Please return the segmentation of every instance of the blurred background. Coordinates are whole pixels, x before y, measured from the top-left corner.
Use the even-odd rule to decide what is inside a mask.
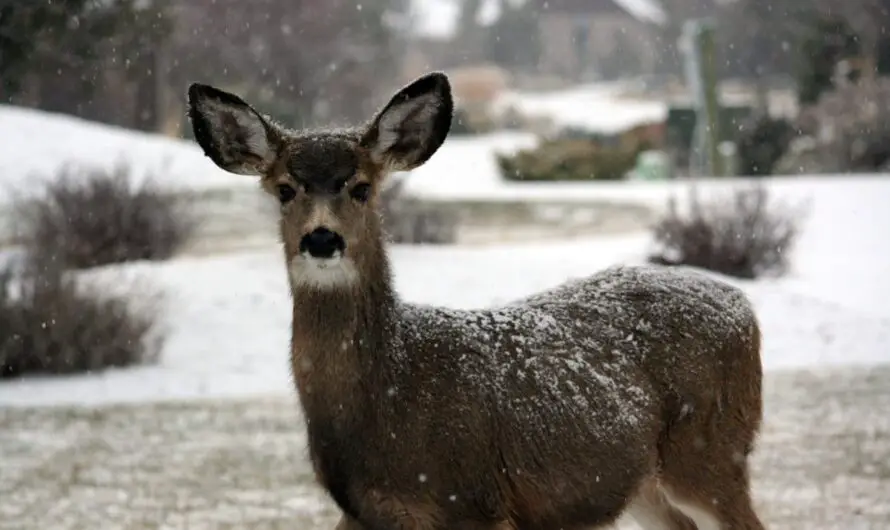
[[[6,0],[2,8],[2,98],[8,103],[171,136],[189,135],[183,116],[183,87],[196,78],[236,92],[295,127],[364,119],[393,88],[430,69],[444,69],[453,74],[466,128],[480,131],[519,125],[534,117],[567,121],[588,132],[628,134],[646,125],[667,130],[648,132],[647,140],[674,151],[681,170],[690,134],[683,115],[691,106],[680,39],[686,20],[708,16],[713,27],[714,67],[727,120],[722,140],[739,141],[738,120],[755,112],[802,122],[794,125],[810,133],[827,112],[838,118],[854,111],[843,109],[843,100],[859,99],[852,88],[832,106],[818,104],[821,95],[841,91],[855,81],[865,85],[857,90],[875,90],[890,67],[886,5],[878,0],[819,0],[803,3],[786,0],[440,0],[309,1],[165,0],[93,1],[55,0],[25,4]],[[554,91],[584,84],[615,88],[610,95],[653,110],[638,113],[619,127],[586,108],[590,104],[565,104],[576,112],[533,112],[529,101],[498,102],[511,93]],[[879,169],[887,157],[875,146],[850,161],[822,161],[836,171]],[[788,160],[783,169],[799,169],[799,160]]]
[[[448,140],[428,164],[390,179],[381,199],[399,295],[408,301],[466,308],[494,306],[617,263],[694,267],[739,286],[752,298],[763,323],[767,421],[755,460],[755,495],[767,524],[776,529],[890,529],[890,169],[890,4],[885,0],[126,0],[0,0],[0,528],[332,528],[337,513],[314,485],[288,365],[290,301],[277,232],[278,205],[251,178],[221,172],[196,146],[185,113],[185,89],[195,81],[230,90],[290,128],[341,126],[365,122],[398,88],[432,69],[447,72],[457,105]]]

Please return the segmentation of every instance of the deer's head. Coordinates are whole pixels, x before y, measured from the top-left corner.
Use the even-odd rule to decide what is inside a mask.
[[[354,283],[382,254],[382,238],[377,195],[388,173],[413,169],[427,161],[443,143],[449,131],[453,108],[449,81],[443,73],[434,72],[419,78],[403,88],[365,125],[351,129],[330,131],[291,131],[274,122],[237,96],[206,85],[192,84],[188,92],[189,115],[197,142],[216,165],[228,172],[259,177],[263,189],[280,201],[280,226],[291,283],[294,288],[334,288]]]

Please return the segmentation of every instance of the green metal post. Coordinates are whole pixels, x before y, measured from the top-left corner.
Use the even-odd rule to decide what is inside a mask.
[[[684,26],[682,48],[686,55],[687,80],[692,92],[697,115],[692,158],[698,172],[711,176],[721,176],[726,174],[719,147],[721,141],[720,118],[720,107],[717,86],[716,51],[714,22],[706,19],[688,21]]]
[[[706,146],[709,172],[714,176],[724,176],[725,170],[719,148],[721,140],[720,108],[717,85],[716,55],[715,32],[714,25],[708,20],[699,27],[699,38],[701,58],[700,64],[703,80],[704,96],[704,113]]]

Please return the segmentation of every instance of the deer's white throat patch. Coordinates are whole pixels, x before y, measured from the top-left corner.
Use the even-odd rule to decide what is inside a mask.
[[[288,271],[291,283],[294,288],[305,287],[313,287],[319,289],[330,289],[349,285],[357,281],[358,275],[355,265],[352,260],[337,253],[331,258],[323,259],[315,258],[305,253],[300,255],[293,257],[288,265]]]

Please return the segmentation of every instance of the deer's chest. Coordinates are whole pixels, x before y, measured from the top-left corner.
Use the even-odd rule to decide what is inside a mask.
[[[387,402],[379,398],[345,405],[342,411],[333,402],[322,412],[310,415],[307,425],[310,454],[317,478],[343,512],[359,519],[362,494],[368,490],[399,491],[405,489],[405,478],[414,467],[412,463],[417,457],[411,457],[423,443],[405,434],[423,432],[423,428],[413,418],[397,408],[387,407]],[[413,486],[419,485],[416,472]],[[378,403],[369,409],[369,403]],[[415,443],[409,447],[413,439]]]
[[[360,456],[363,452],[363,437],[360,429],[354,420],[327,415],[323,417],[316,416],[307,422],[310,455],[317,478],[343,512],[352,517],[359,515],[353,492],[356,479],[366,474],[366,468]]]

